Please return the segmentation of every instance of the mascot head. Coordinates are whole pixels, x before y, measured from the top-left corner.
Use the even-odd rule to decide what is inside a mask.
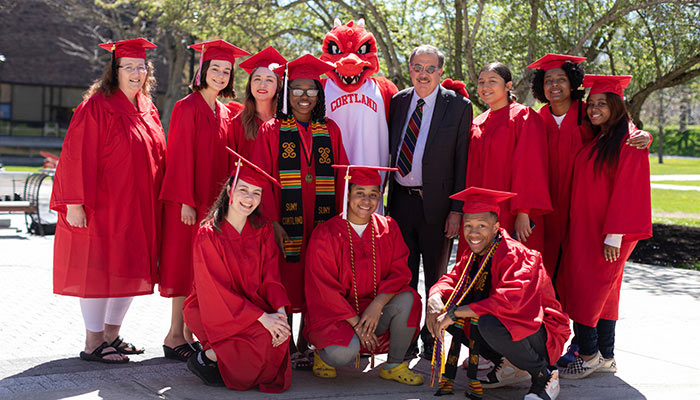
[[[323,42],[323,52],[319,59],[335,64],[335,69],[327,74],[342,90],[352,92],[360,88],[367,78],[379,70],[376,41],[372,33],[368,32],[364,26],[364,19],[349,22],[344,26],[339,19],[335,19],[334,28],[325,35]]]

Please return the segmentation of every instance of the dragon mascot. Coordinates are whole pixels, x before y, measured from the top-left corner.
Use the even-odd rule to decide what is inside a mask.
[[[335,121],[341,130],[343,142],[350,164],[361,165],[388,166],[390,154],[389,148],[388,116],[390,101],[393,95],[399,91],[396,85],[386,78],[374,76],[379,70],[376,41],[374,35],[365,29],[363,19],[342,24],[339,19],[335,19],[334,28],[325,35],[320,59],[332,63],[337,67],[332,71],[327,73],[328,79],[323,79],[327,117]]]
[[[344,147],[351,164],[362,165],[388,166],[390,155],[389,147],[388,120],[389,107],[392,96],[398,92],[396,85],[385,77],[374,76],[379,70],[376,42],[374,35],[366,30],[364,19],[349,22],[344,25],[336,17],[333,28],[324,37],[320,59],[332,63],[337,67],[326,75],[331,79],[323,79],[326,107],[326,116],[336,122],[341,130]],[[446,79],[441,85],[466,97],[469,97],[463,82]]]

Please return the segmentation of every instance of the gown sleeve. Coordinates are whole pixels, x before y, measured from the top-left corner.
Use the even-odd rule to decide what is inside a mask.
[[[509,251],[505,256],[499,257],[497,262],[495,254],[493,262],[498,264],[492,266],[492,274],[491,288],[488,298],[469,304],[471,310],[480,315],[491,314],[502,320],[521,321],[526,315],[531,315],[533,305],[539,306],[539,302],[532,301],[539,298],[538,287],[539,271],[538,267],[543,267],[540,253],[533,251]]]
[[[202,322],[211,341],[215,342],[232,336],[243,330],[257,321],[264,311],[244,297],[232,290],[231,274],[228,269],[237,267],[232,265],[227,265],[222,256],[223,252],[216,237],[216,233],[210,228],[204,227],[199,230],[195,241],[193,261],[195,285],[201,310]]]
[[[263,242],[262,247],[263,262],[262,269],[263,282],[260,289],[261,295],[274,310],[291,305],[285,288],[281,282],[281,277],[279,269],[279,258],[281,255],[279,248],[275,240],[272,226],[269,224],[263,228],[262,237]]]
[[[639,240],[651,237],[652,228],[651,221],[651,204],[650,171],[648,150],[641,150],[625,145],[623,140],[617,167],[614,178],[612,192],[607,209],[602,234],[625,234],[624,240]]]
[[[257,143],[253,152],[251,161],[273,177],[278,178],[279,174],[278,167],[276,162],[276,158],[278,154],[278,140],[276,140],[279,130],[279,123],[276,123],[271,120],[264,124],[259,129]],[[280,189],[276,187],[271,183],[267,183],[263,191],[261,203],[261,211],[263,216],[270,221],[280,221]]]
[[[357,315],[356,309],[345,299],[346,289],[339,279],[341,268],[351,269],[349,265],[338,265],[335,246],[339,246],[338,240],[334,240],[328,228],[330,223],[326,222],[315,229],[309,242],[306,254],[305,291],[309,313],[319,316],[315,319],[335,322],[347,319]]]
[[[393,243],[390,267],[383,274],[377,288],[377,293],[381,293],[396,294],[407,287],[411,280],[411,273],[407,263],[409,252],[408,248],[404,241],[398,224],[394,220],[389,220],[389,234]]]
[[[166,158],[167,167],[160,195],[160,199],[174,202],[180,204],[186,204],[192,207],[197,207],[194,194],[195,186],[195,140],[196,136],[195,115],[195,108],[187,101],[178,101],[174,107],[171,118],[167,143]]]
[[[100,137],[107,134],[109,128],[109,114],[106,101],[100,101],[96,95],[84,101],[77,107],[72,119],[63,144],[60,158],[55,176],[50,206],[55,211],[65,213],[68,205],[84,205],[88,212],[93,213],[96,205],[97,178],[99,171],[100,147]]]
[[[442,275],[442,277],[429,289],[429,297],[439,294],[444,302],[448,301],[449,296],[453,293],[466,264],[467,257],[463,257],[453,268],[451,272]]]
[[[517,142],[512,161],[511,191],[519,195],[510,200],[511,212],[515,214],[520,211],[527,212],[532,215],[541,215],[552,211],[552,208],[548,184],[548,163],[546,129],[540,116],[530,108],[526,108],[524,111],[520,111],[513,122],[517,133]]]

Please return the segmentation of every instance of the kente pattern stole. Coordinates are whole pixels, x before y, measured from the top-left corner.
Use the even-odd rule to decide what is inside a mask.
[[[331,166],[334,162],[334,158],[329,131],[324,123],[316,122],[311,123],[312,139],[312,152],[307,155],[302,143],[296,120],[292,117],[281,121],[279,140],[279,165],[280,181],[282,185],[281,196],[281,223],[290,238],[284,245],[286,262],[299,262],[303,239],[304,228],[302,194],[302,184],[315,184],[315,195],[314,226],[326,221],[335,215],[335,185],[334,170]],[[301,177],[301,164],[302,160],[307,163],[309,174]],[[315,168],[315,177],[310,174],[312,161]]]
[[[452,339],[447,358],[445,360],[444,343],[440,338],[436,338],[433,350],[431,378],[430,384],[434,387],[435,381],[439,378],[438,389],[435,395],[439,396],[453,393],[453,386],[458,367],[458,362],[462,343],[468,344],[469,350],[469,358],[467,371],[468,383],[467,398],[480,400],[483,396],[483,389],[477,377],[480,344],[483,340],[480,335],[477,326],[478,318],[460,318],[454,324],[455,329],[450,329]],[[491,282],[491,259],[501,240],[501,235],[499,232],[483,257],[471,253],[453,292],[442,311],[444,312],[450,308],[468,304],[488,298]],[[469,336],[467,339],[463,327],[469,323]]]

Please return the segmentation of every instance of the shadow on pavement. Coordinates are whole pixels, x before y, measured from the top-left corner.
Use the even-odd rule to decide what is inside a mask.
[[[700,299],[700,282],[696,279],[686,279],[687,274],[696,274],[695,272],[687,270],[668,267],[654,266],[645,266],[641,269],[638,265],[628,263],[624,272],[623,282],[628,285],[630,289],[642,290],[654,295],[688,295],[695,299]]]

